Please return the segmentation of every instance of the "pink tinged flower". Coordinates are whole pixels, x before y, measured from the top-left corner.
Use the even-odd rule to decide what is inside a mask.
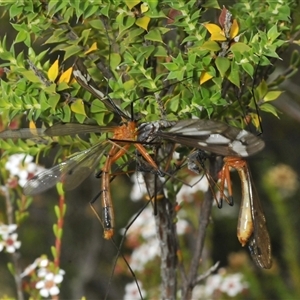
[[[57,284],[61,283],[63,279],[64,271],[62,270],[60,270],[58,274],[54,274],[50,272],[49,272],[45,275],[44,279],[36,283],[36,288],[40,290],[40,295],[43,297],[55,296],[59,294],[60,291],[57,285]]]
[[[220,287],[220,289],[222,292],[227,293],[228,296],[233,297],[234,297],[243,291],[246,287],[246,285],[242,282],[243,278],[242,274],[238,273],[237,274],[229,275],[225,277]]]
[[[123,299],[126,300],[139,300],[141,299],[137,285],[137,283],[135,282],[134,282],[127,284],[125,287],[125,294]],[[146,297],[146,293],[142,288],[141,282],[138,281],[138,283],[141,293],[144,299]]]
[[[0,251],[2,251],[4,247],[6,248],[6,252],[10,253],[14,253],[16,250],[16,249],[20,248],[21,244],[21,242],[16,240],[18,236],[15,232],[14,234],[5,235],[1,238],[3,238],[3,241],[0,242]]]

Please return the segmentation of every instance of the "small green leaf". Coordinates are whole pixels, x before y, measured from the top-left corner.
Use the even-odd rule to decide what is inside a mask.
[[[97,113],[106,112],[107,110],[107,108],[105,106],[103,102],[98,99],[96,99],[92,102],[90,111],[93,113]]]
[[[239,74],[238,69],[234,68],[231,68],[231,70],[228,76],[228,78],[230,81],[231,82],[238,87],[240,87],[240,78]]]
[[[249,63],[244,63],[243,62],[242,67],[252,78],[254,71],[254,70],[253,66]]]
[[[224,77],[226,73],[230,66],[230,62],[228,58],[224,57],[217,57],[215,62],[216,64],[216,66],[220,73],[221,77]]]
[[[93,20],[89,21],[88,25],[89,23],[89,27],[90,25],[93,29],[94,28],[98,30],[103,30],[103,24],[101,20],[99,19],[95,19],[97,20]]]
[[[263,111],[271,113],[278,118],[279,118],[278,115],[276,108],[272,105],[267,103],[265,103],[261,105],[260,108]]]
[[[268,92],[268,88],[267,84],[265,80],[262,80],[258,87],[257,86],[256,90],[258,94],[258,99],[263,99],[267,93]]]
[[[167,70],[172,71],[177,71],[178,69],[178,65],[175,63],[163,63],[164,67],[165,66]]]
[[[214,51],[212,52],[220,51],[221,49],[219,44],[215,41],[210,40],[205,42],[199,47],[193,47],[192,50],[194,52],[198,50],[198,49],[205,50]]]
[[[60,95],[56,94],[54,95],[52,95],[48,98],[47,103],[52,109],[55,109],[60,99]]]
[[[57,237],[58,230],[58,226],[59,225],[55,224],[53,226],[53,231],[55,236]],[[55,209],[55,213],[57,218],[58,218],[59,220],[60,216],[59,208],[56,204]]]
[[[166,49],[164,47],[160,46],[156,46],[155,49],[154,56],[157,57],[167,57],[169,56]]]
[[[53,246],[51,246],[51,252],[54,259],[57,257],[57,252],[55,247]]]
[[[252,49],[246,44],[241,42],[236,42],[238,43],[234,43],[230,48],[230,50],[234,53],[236,52],[241,53],[248,52]]]
[[[75,114],[75,117],[78,122],[82,124],[85,120],[86,118],[87,117],[81,114]]]
[[[33,71],[29,70],[25,70],[27,71],[22,71],[22,75],[28,80],[33,83],[39,83],[40,81],[40,80]]]
[[[86,114],[83,100],[81,99],[77,99],[72,103],[71,104],[71,111],[72,111],[77,114],[80,114],[86,116]]]
[[[144,36],[145,40],[150,40],[150,41],[163,43],[162,37],[160,31],[157,29],[153,29],[151,30]]]
[[[267,93],[263,99],[265,102],[270,101],[272,101],[278,99],[278,98],[282,93],[282,91],[271,91]]]
[[[68,105],[64,105],[63,108],[63,112],[62,121],[65,122],[70,122],[71,116],[71,111]]]
[[[121,61],[121,57],[119,53],[111,53],[110,56],[110,65],[112,69],[112,70],[116,70],[119,65],[120,65]]]
[[[65,50],[64,60],[66,60],[66,59],[79,53],[82,51],[82,47],[75,45],[74,45],[67,47],[63,48],[64,52]]]
[[[15,268],[13,264],[14,263],[9,263],[11,262],[7,263],[7,267],[9,271],[12,275],[15,275]]]

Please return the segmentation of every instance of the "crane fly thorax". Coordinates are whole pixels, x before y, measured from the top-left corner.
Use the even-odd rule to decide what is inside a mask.
[[[134,121],[129,121],[115,128],[114,132],[113,139],[120,140],[127,140],[131,141],[136,140],[137,132],[136,126],[136,122]]]

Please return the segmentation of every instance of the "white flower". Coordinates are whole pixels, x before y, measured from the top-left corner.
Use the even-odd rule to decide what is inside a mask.
[[[134,183],[131,191],[130,198],[133,201],[138,201],[143,198],[144,195],[147,194],[147,190],[146,187],[142,173],[138,172],[136,172],[131,178],[132,182]]]
[[[125,286],[125,294],[123,299],[126,300],[137,300],[141,299],[137,285],[138,284],[141,293],[144,299],[146,296],[146,292],[142,289],[142,285],[141,282],[137,281],[137,283],[135,282],[130,283]]]
[[[131,219],[129,223],[133,221],[134,219],[134,221],[128,230],[127,235],[128,236],[134,235],[135,236],[140,235],[145,239],[156,237],[156,232],[155,221],[153,215],[153,210],[152,206],[148,206],[138,215],[134,215]]]
[[[16,224],[4,225],[6,224],[1,224],[0,227],[0,234],[1,236],[5,236],[10,234],[14,232],[17,228],[17,225]]]
[[[178,235],[182,235],[186,233],[187,229],[188,227],[189,229],[189,224],[186,220],[180,219],[176,222],[176,230]]]
[[[140,245],[140,246],[135,248],[131,255],[130,264],[131,268],[135,271],[141,271],[143,270],[145,265],[150,261],[160,254],[160,249],[159,244],[157,239],[151,239],[145,243]]]
[[[63,281],[63,276],[65,272],[63,270],[59,270],[59,272],[58,274],[54,274],[51,272],[46,273],[44,277],[44,279],[38,282],[37,282],[35,287],[40,290],[40,294],[42,297],[46,297],[58,295],[60,291],[57,285]]]
[[[200,175],[202,176],[198,176],[192,177],[189,181],[189,185],[184,184],[180,190],[177,194],[177,198],[176,199],[178,203],[185,201],[191,202],[193,198],[194,197],[190,196],[200,191],[205,192],[208,190],[209,186],[208,180],[207,180],[206,176]]]
[[[241,273],[237,273],[235,274],[229,275],[225,277],[220,287],[220,290],[225,293],[227,293],[228,296],[233,297],[234,297],[240,293],[246,288],[247,288],[247,284],[246,284],[242,282],[243,278],[243,276]]]
[[[16,249],[20,248],[21,244],[21,242],[17,240],[18,235],[15,233],[11,234],[10,234],[2,236],[3,240],[0,243],[0,250],[1,252],[4,248],[4,247],[6,248],[6,252],[10,253],[14,253],[16,250]]]
[[[36,174],[40,172],[44,169],[32,162],[33,158],[32,156],[23,154],[14,154],[9,157],[8,160],[5,165],[5,169],[9,171],[11,176],[14,177],[18,176],[17,177],[19,178],[18,182],[21,187],[23,187],[32,174]]]
[[[221,283],[223,279],[223,277],[222,276],[218,274],[214,274],[214,275],[209,276],[206,282],[205,287],[205,293],[208,297],[209,296],[213,295],[214,292],[220,288]]]
[[[201,285],[196,285],[193,290],[192,293],[192,299],[207,299],[207,296],[205,292],[205,286]]]

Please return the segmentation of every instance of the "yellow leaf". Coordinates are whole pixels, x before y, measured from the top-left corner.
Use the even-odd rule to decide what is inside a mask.
[[[29,128],[32,129],[36,129],[36,126],[34,122],[32,121],[30,121],[29,124]]]
[[[52,65],[49,69],[48,72],[48,76],[49,80],[52,80],[50,81],[54,82],[58,75],[59,71],[59,63],[58,58]]]
[[[76,99],[71,105],[71,111],[73,111],[75,113],[80,114],[86,116],[84,105],[84,103],[82,99]]]
[[[126,4],[130,10],[141,2],[142,1],[136,0],[128,0],[124,2],[126,3]]]
[[[261,123],[261,119],[259,115],[258,117],[258,114],[252,113],[250,115],[252,123],[255,127],[255,128],[259,128]]]
[[[148,11],[149,9],[149,5],[146,3],[142,3],[140,8],[142,13],[144,13]]]
[[[135,23],[138,26],[145,30],[147,30],[148,29],[148,25],[150,21],[150,18],[148,16],[144,16],[142,17],[137,19]]]
[[[239,31],[239,25],[236,19],[234,19],[230,30],[230,37],[231,41],[233,39],[238,35]]]
[[[204,25],[207,30],[208,30],[211,35],[211,40],[216,41],[225,41],[226,39],[226,38],[223,31],[218,25],[209,23]]]
[[[60,83],[64,82],[69,83],[72,73],[73,69],[71,66],[70,68],[63,72],[58,81],[58,83]]]
[[[200,85],[201,85],[212,78],[213,76],[209,74],[206,72],[202,72],[202,73],[200,77]]]
[[[95,41],[90,48],[84,53],[87,54],[88,54],[98,49],[97,44]]]

